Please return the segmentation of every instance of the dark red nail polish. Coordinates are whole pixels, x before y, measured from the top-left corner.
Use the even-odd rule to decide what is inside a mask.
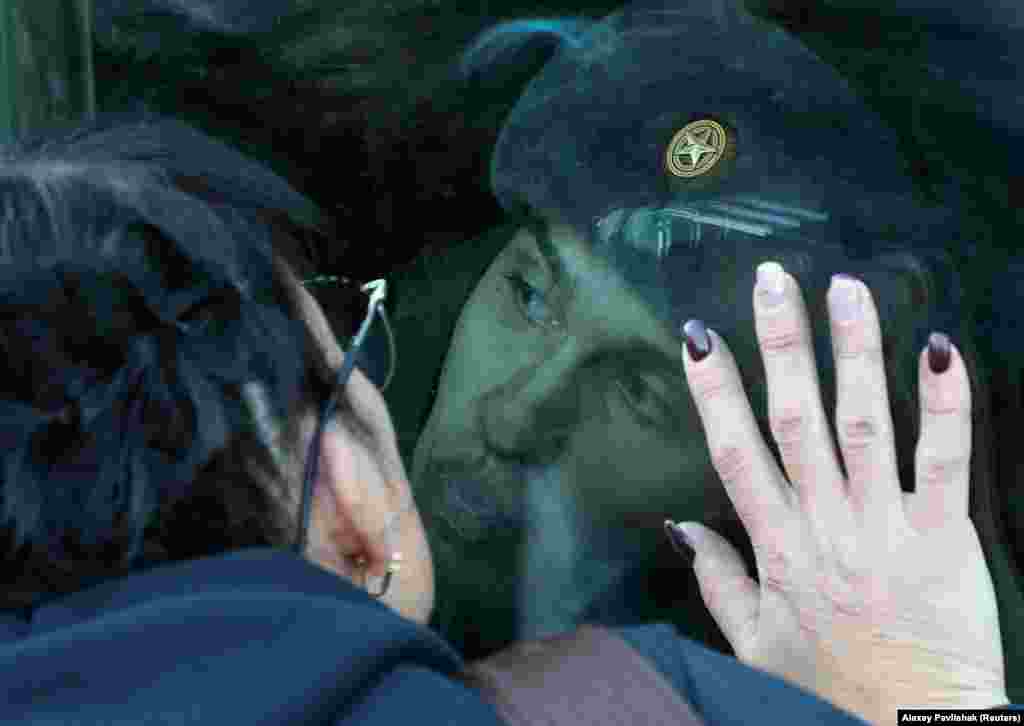
[[[687,565],[692,565],[695,554],[695,550],[689,542],[684,531],[670,520],[665,520],[664,527],[667,536],[675,551],[683,558]]]
[[[694,362],[699,362],[708,356],[711,351],[711,341],[706,328],[703,322],[699,320],[694,319],[686,322],[683,327],[683,334],[685,338],[688,352]]]
[[[935,332],[929,336],[928,347],[928,356],[929,366],[932,372],[937,375],[945,372],[949,367],[951,359],[951,352],[950,341],[947,335]]]

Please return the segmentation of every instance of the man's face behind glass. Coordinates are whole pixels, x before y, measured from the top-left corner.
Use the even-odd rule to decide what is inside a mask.
[[[601,258],[569,226],[554,224],[546,237],[523,228],[491,265],[463,309],[450,346],[433,409],[415,451],[412,480],[427,526],[438,569],[438,612],[440,630],[469,655],[484,653],[516,637],[537,637],[575,625],[595,603],[612,591],[624,568],[660,544],[665,516],[704,518],[727,507],[721,487],[716,485],[681,366],[679,339]]]

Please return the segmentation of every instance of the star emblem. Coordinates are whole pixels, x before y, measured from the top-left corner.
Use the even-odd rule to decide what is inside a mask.
[[[690,166],[696,167],[702,155],[706,153],[715,153],[716,147],[708,143],[712,133],[712,129],[708,128],[703,130],[703,135],[691,133],[687,132],[684,136],[685,143],[679,146],[675,152],[676,159],[688,155],[690,158]]]
[[[668,146],[665,157],[666,170],[674,176],[685,178],[695,177],[708,173],[722,158],[727,146],[728,138],[725,128],[717,122],[710,119],[702,119],[688,124],[677,132]]]

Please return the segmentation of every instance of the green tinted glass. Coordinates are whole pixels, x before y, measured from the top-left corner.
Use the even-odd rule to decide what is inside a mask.
[[[49,124],[69,121],[95,113],[92,49],[93,0],[6,0],[0,8],[0,143]]]

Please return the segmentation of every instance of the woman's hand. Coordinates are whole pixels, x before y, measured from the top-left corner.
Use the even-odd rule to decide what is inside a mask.
[[[900,491],[877,312],[867,286],[851,277],[835,276],[828,295],[837,386],[836,430],[848,477],[843,478],[821,400],[805,305],[796,281],[773,262],[760,265],[754,296],[757,334],[766,371],[771,426],[788,478],[783,474],[759,432],[734,361],[723,340],[695,320],[686,325],[685,374],[701,415],[713,463],[753,543],[759,582],[750,578],[738,553],[721,536],[696,523],[680,525],[696,553],[694,565],[704,601],[741,661],[784,677],[877,724],[894,724],[898,707],[951,706],[988,707],[1007,703],[998,616],[993,586],[968,509],[972,393],[960,354],[946,341],[948,367],[939,374],[930,369],[927,348],[920,357],[921,432],[915,459],[916,489],[911,495]],[[931,337],[941,371],[944,335]]]

